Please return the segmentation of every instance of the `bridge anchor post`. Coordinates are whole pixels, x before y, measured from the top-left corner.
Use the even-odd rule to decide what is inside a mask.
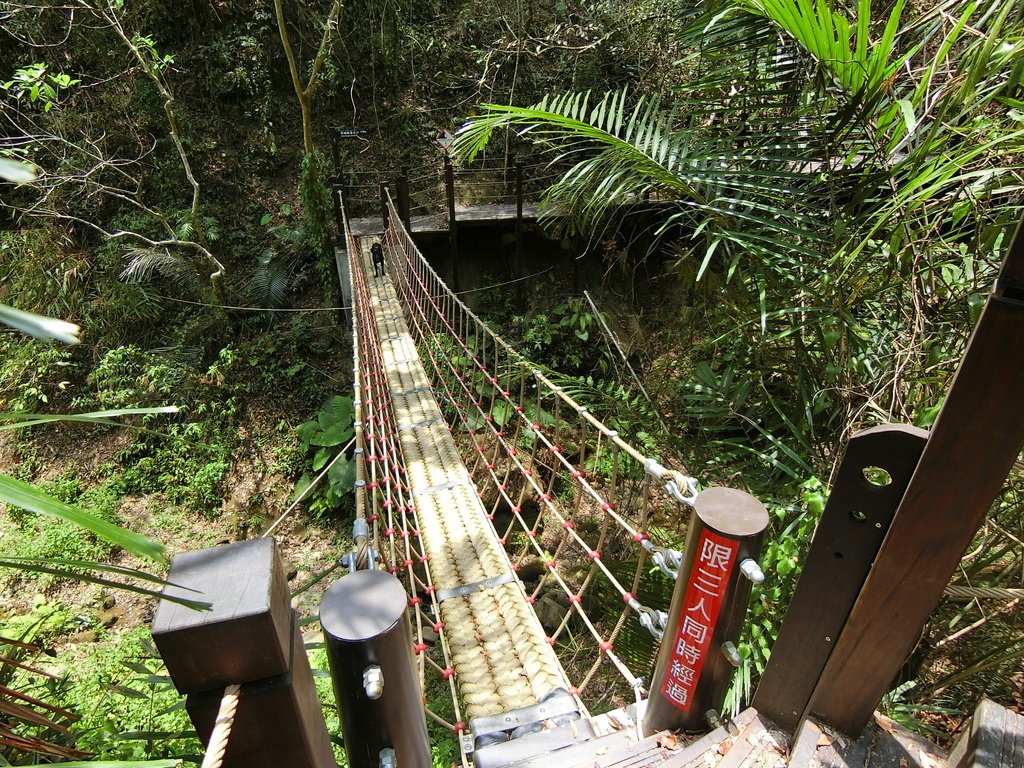
[[[740,633],[752,584],[764,578],[756,562],[769,517],[764,505],[754,497],[738,490],[717,487],[704,490],[696,498],[678,576],[671,603],[667,628],[659,649],[647,707],[642,723],[646,736],[664,729],[695,731],[709,730],[708,720],[717,718],[738,658],[735,646]]]
[[[379,570],[358,570],[339,579],[324,594],[320,609],[320,618],[336,698],[341,719],[345,747],[350,768],[381,768],[390,763],[406,768],[431,768],[432,763],[423,706],[413,654],[412,634],[406,611],[408,598],[400,581],[390,574]]]

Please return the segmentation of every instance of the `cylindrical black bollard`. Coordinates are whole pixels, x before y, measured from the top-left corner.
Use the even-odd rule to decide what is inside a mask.
[[[326,591],[321,602],[320,616],[336,698],[341,718],[344,742],[351,768],[381,768],[382,750],[393,749],[398,768],[431,768],[431,756],[420,689],[414,663],[412,635],[406,612],[408,598],[400,582],[392,575],[380,570],[361,570],[342,577]]]
[[[669,613],[667,629],[659,650],[646,711],[642,723],[647,736],[662,729],[707,730],[708,710],[717,711],[723,702],[736,662],[735,644],[741,629],[753,579],[763,578],[755,564],[769,519],[767,511],[761,502],[744,492],[726,488],[710,488],[697,495]]]

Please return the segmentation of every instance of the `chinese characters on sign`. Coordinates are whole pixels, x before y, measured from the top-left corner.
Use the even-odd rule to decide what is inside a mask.
[[[697,553],[691,569],[662,689],[663,695],[678,709],[689,711],[694,691],[706,658],[740,543],[726,538],[705,529],[701,534],[697,547]]]

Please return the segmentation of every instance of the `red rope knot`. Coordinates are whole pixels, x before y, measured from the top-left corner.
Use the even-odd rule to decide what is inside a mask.
[[[429,557],[425,555],[422,555],[418,557],[418,559],[419,564],[424,564],[428,561]]]
[[[513,448],[509,448],[508,451],[508,455],[513,456],[517,454],[517,450]]]
[[[572,477],[579,479],[579,478],[583,478],[586,476],[584,471],[575,468],[572,472]]]
[[[377,513],[373,513],[367,518],[369,523],[376,523],[380,519],[380,515]]]
[[[623,602],[627,604],[631,602],[634,598],[634,595],[628,592],[624,592],[622,598]]]
[[[510,508],[512,512],[518,514],[522,512],[521,507],[515,506]]]
[[[497,431],[495,434],[496,437],[503,438],[505,435],[506,434],[502,431]]]
[[[499,543],[503,546],[506,544],[506,540],[505,537],[502,537],[498,539]]]
[[[545,562],[545,566],[553,570],[557,568],[557,562],[553,559]]]
[[[517,405],[514,410],[518,413],[523,413],[524,409],[521,405]]]
[[[502,391],[501,393],[504,398],[509,399],[511,395],[510,391]]]
[[[491,376],[489,379],[491,383],[496,385],[498,381],[497,377]]]
[[[489,470],[493,470],[495,469],[495,465],[493,464],[487,464],[486,467]]]
[[[388,569],[388,570],[392,575],[396,575],[397,573],[397,566],[391,565]]]
[[[601,510],[607,512],[615,510],[615,506],[608,502],[602,502],[601,507],[600,505]]]
[[[427,645],[424,643],[415,643],[414,648],[415,654],[418,655],[423,652],[427,649]]]
[[[550,502],[552,498],[550,494],[544,493],[540,497],[543,501]]]
[[[647,533],[639,532],[633,537],[636,542],[641,543],[645,541],[650,540],[650,537]]]
[[[562,525],[563,529],[568,530],[573,530],[576,528],[575,524],[571,521],[565,521]]]
[[[412,567],[413,561],[410,559],[406,559],[403,563],[403,567],[408,568]]]
[[[454,675],[455,671],[452,667],[448,667],[443,670],[442,677],[445,681],[449,679]]]
[[[561,448],[559,445],[555,445],[550,448],[551,453],[556,454],[560,454],[561,452]]]
[[[392,500],[390,499],[385,499],[383,502],[383,507],[387,509],[391,507],[392,505]]]
[[[493,422],[493,417],[489,415],[488,415],[484,417],[484,420],[488,422]]]
[[[403,541],[407,539],[409,534],[407,530],[404,529],[400,531],[400,537]]]
[[[524,468],[523,467],[522,472],[524,476],[531,476],[533,475],[533,471],[529,469]]]
[[[432,625],[433,631],[440,633],[445,626],[444,622],[438,621]]]
[[[500,484],[497,486],[500,490],[505,491],[506,489],[506,485],[504,484]]]
[[[534,605],[536,602],[536,598],[532,596],[527,596],[527,600],[529,604]]]
[[[578,688],[574,686],[570,686],[569,691],[570,695],[574,696],[578,696],[579,694],[579,690]]]
[[[418,596],[409,599],[409,606],[414,607],[422,602],[421,598]]]
[[[483,446],[476,446],[476,451],[483,454],[484,450]]]
[[[474,436],[477,434],[477,431],[472,429],[468,432],[469,435]]]
[[[488,513],[487,515],[487,519],[491,521],[493,521],[495,516],[494,513]]]
[[[394,534],[394,529],[392,528],[386,528],[384,532],[385,536],[391,538]]]
[[[421,534],[420,530],[415,528],[412,532],[414,537],[416,538],[420,538]]]
[[[431,595],[434,593],[435,589],[433,585],[432,584],[427,586],[424,590],[426,594]]]
[[[592,550],[588,553],[588,557],[592,560],[601,559],[602,556],[600,552],[596,550]]]
[[[528,530],[527,529],[526,534],[529,538],[536,538],[536,534],[537,535],[535,530]]]
[[[373,481],[367,486],[369,490],[376,490],[379,486],[378,482],[374,481]]]
[[[454,729],[457,734],[461,733],[467,730],[466,724],[462,721],[459,721],[454,724]]]
[[[372,454],[366,458],[369,463],[373,463],[379,460],[379,457],[373,454]],[[374,440],[373,436],[371,436],[371,440]]]
[[[613,644],[608,641],[602,641],[600,644],[600,650],[603,652],[610,652],[613,648]]]
[[[538,423],[531,423],[531,429],[536,432],[539,432],[542,426]]]
[[[553,637],[546,637],[545,640],[546,643],[553,647],[555,643],[555,641]]]
[[[568,598],[570,604],[578,604],[582,601],[580,595],[570,595]]]

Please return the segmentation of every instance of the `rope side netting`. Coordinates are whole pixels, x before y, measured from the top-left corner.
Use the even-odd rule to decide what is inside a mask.
[[[543,641],[555,651],[570,680],[569,690],[592,707],[610,710],[642,696],[643,682],[630,665],[645,672],[662,631],[674,573],[670,550],[663,548],[677,542],[697,490],[696,480],[643,454],[578,403],[486,326],[445,284],[422,256],[392,206],[384,240],[389,276],[381,282],[396,293],[397,307],[416,344],[404,354],[422,359],[429,380],[409,382],[409,389],[421,388],[437,397],[445,423],[437,427],[448,433],[465,462],[472,485],[504,557],[528,601],[542,615]],[[422,500],[394,497],[408,476],[379,457],[369,463],[392,482],[368,486],[373,502],[403,521],[424,511]],[[409,560],[390,560],[408,565],[411,591],[437,585],[429,579],[415,581]],[[454,626],[445,618],[448,638],[473,636],[473,630]],[[396,463],[421,460],[395,447]],[[363,371],[372,371],[385,362],[363,360]],[[387,400],[382,377],[375,398]],[[362,333],[361,350],[375,344]],[[474,641],[484,646],[489,638],[477,632]],[[478,581],[472,575],[461,574],[462,584]],[[353,275],[360,279],[363,265],[354,263]],[[367,305],[370,297],[357,295],[357,304]],[[379,447],[381,456],[393,447],[387,443]],[[353,240],[349,252],[360,253]],[[615,650],[621,640],[626,652]]]

